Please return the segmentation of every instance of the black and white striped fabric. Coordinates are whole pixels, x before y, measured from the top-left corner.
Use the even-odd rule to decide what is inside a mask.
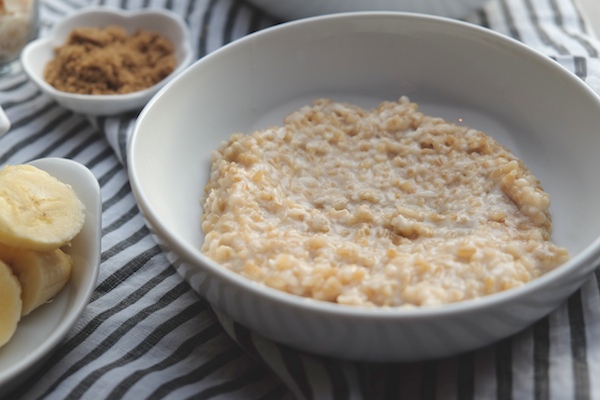
[[[522,332],[495,345],[455,357],[420,363],[386,365],[345,362],[303,354],[260,337],[212,310],[172,268],[146,228],[132,196],[125,168],[126,141],[135,119],[135,113],[112,118],[86,118],[61,108],[29,82],[24,73],[0,82],[0,101],[14,126],[0,141],[0,163],[21,163],[47,156],[71,158],[89,167],[100,183],[103,202],[103,229],[101,267],[97,288],[84,314],[56,352],[40,370],[12,394],[0,393],[0,399],[423,399],[600,399],[600,351],[600,274],[596,274],[558,310]],[[494,0],[466,19],[522,41],[562,64],[600,93],[600,43],[572,0]],[[198,58],[246,34],[280,22],[246,2],[233,0],[41,0],[42,34],[68,13],[89,5],[103,4],[122,8],[165,7],[180,13],[190,26]]]

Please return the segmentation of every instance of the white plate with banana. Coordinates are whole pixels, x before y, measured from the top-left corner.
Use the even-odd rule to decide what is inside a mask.
[[[25,164],[0,167],[0,393],[7,394],[42,365],[71,329],[87,305],[95,288],[100,264],[101,214],[101,196],[97,180],[85,166],[69,159],[45,158]]]

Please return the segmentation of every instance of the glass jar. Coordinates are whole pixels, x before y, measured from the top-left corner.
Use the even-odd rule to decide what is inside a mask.
[[[5,76],[20,70],[19,58],[21,51],[29,41],[37,37],[39,24],[39,5],[38,0],[0,0],[0,76]]]

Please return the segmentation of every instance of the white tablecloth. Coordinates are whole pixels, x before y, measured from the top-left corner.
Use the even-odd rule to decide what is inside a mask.
[[[600,300],[598,272],[557,311],[523,331],[492,346],[450,358],[419,363],[383,365],[345,362],[303,354],[259,337],[224,317],[218,319],[208,304],[176,273],[149,233],[136,206],[124,167],[126,142],[137,113],[110,118],[88,118],[63,109],[38,90],[23,74],[0,81],[0,101],[14,126],[0,141],[0,164],[16,164],[47,156],[71,158],[89,167],[100,183],[103,203],[103,228],[101,270],[96,291],[84,314],[55,353],[39,371],[12,394],[0,393],[0,399],[304,399],[574,399],[600,398],[600,353]],[[600,44],[571,0],[492,0],[466,19],[522,41],[568,68],[600,93]],[[95,3],[126,8],[167,7],[181,14],[190,26],[198,58],[241,36],[280,22],[245,2],[232,0],[41,0],[42,34],[68,13]]]

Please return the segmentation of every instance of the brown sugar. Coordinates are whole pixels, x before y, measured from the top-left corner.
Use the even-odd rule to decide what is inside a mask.
[[[152,86],[168,76],[177,67],[172,43],[157,33],[140,29],[131,35],[124,29],[115,25],[104,28],[80,28],[72,30],[65,44],[55,49],[55,58],[48,63],[45,69],[45,80],[60,91],[83,94],[122,94],[142,90]]]

